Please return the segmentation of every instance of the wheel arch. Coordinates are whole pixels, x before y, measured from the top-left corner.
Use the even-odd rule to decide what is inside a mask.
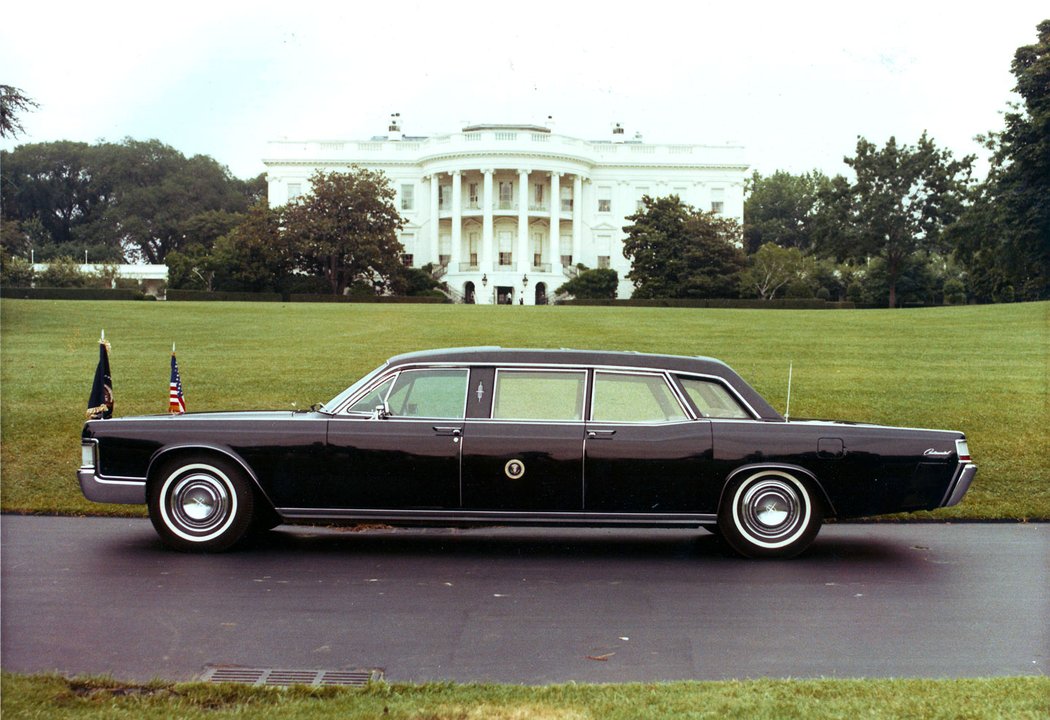
[[[276,512],[275,506],[263,488],[256,474],[247,462],[237,453],[230,448],[216,444],[198,443],[164,446],[151,457],[147,473],[147,489],[157,478],[156,471],[166,463],[182,456],[204,456],[219,457],[233,462],[244,472],[252,488],[255,497],[263,503],[271,510]]]
[[[813,472],[801,466],[788,463],[764,462],[762,463],[750,463],[733,469],[725,478],[719,496],[717,507],[721,508],[725,498],[725,493],[735,478],[740,474],[766,470],[774,470],[793,473],[803,477],[815,490],[819,499],[823,504],[825,512],[825,517],[834,517],[836,514],[834,506],[824,487]]]

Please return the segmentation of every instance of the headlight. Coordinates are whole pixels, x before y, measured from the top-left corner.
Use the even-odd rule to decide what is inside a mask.
[[[93,442],[82,443],[82,454],[81,467],[95,467],[96,449],[97,445]]]

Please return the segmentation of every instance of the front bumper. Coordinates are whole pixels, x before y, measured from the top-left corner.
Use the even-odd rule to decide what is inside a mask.
[[[978,467],[972,463],[964,463],[959,469],[950,485],[943,501],[940,507],[950,507],[959,503],[969,488],[975,476]]]
[[[82,467],[77,471],[77,476],[83,495],[90,501],[100,503],[131,504],[146,504],[146,481],[137,479],[105,479],[98,476],[93,467]]]

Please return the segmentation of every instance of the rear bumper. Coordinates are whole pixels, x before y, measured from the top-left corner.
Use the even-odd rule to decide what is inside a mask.
[[[948,489],[944,499],[939,507],[950,507],[959,503],[969,488],[975,476],[978,467],[972,463],[966,463],[960,467]]]
[[[146,484],[144,480],[132,479],[104,479],[98,476],[92,467],[82,467],[77,471],[77,476],[83,495],[90,501],[100,503],[131,504],[146,504]]]

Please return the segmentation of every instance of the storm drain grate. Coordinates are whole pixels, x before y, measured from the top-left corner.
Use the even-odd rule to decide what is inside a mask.
[[[349,670],[278,669],[272,668],[253,668],[237,666],[208,666],[202,677],[202,682],[219,683],[235,683],[262,686],[286,686],[298,684],[316,686],[365,686],[368,682],[382,679],[382,671],[377,669]]]

